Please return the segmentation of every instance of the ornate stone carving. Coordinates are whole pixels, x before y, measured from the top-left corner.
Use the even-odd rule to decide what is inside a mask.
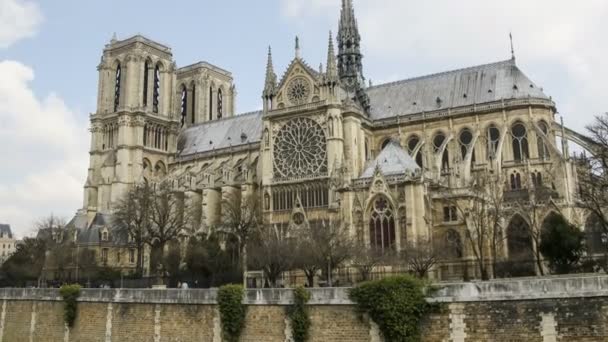
[[[274,169],[275,177],[283,177],[288,178],[319,175],[327,173],[326,142],[326,138],[323,130],[319,124],[313,120],[308,118],[296,118],[287,122],[277,133],[274,144]]]

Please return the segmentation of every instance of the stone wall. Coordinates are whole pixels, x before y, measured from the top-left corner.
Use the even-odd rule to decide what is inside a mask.
[[[608,340],[608,276],[589,276],[537,278],[471,283],[442,284],[428,301],[437,303],[435,310],[422,322],[423,341],[604,341]],[[78,305],[78,316],[74,327],[68,330],[63,322],[63,303],[56,289],[0,289],[0,342],[71,341],[185,342],[196,341],[220,342],[221,327],[216,302],[217,290],[115,290],[93,289],[83,290]],[[348,298],[346,289],[313,289],[310,303],[311,341],[333,342],[344,341],[382,342],[377,325],[358,314]],[[290,323],[285,314],[285,307],[291,303],[293,293],[289,290],[249,290],[245,299],[248,309],[242,341],[286,342],[291,340]]]

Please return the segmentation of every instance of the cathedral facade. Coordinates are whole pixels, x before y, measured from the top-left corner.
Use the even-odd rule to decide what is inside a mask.
[[[318,70],[307,65],[296,42],[296,55],[279,80],[269,51],[262,93],[263,110],[239,115],[235,111],[236,92],[231,72],[205,62],[177,68],[170,48],[139,35],[123,40],[114,39],[104,48],[99,70],[97,111],[91,115],[90,165],[84,191],[84,205],[71,224],[81,231],[82,243],[105,248],[105,260],[133,253],[126,238],[115,237],[107,223],[114,205],[132,186],[142,182],[170,181],[175,191],[183,193],[186,201],[200,209],[200,218],[189,233],[206,232],[221,222],[223,198],[257,196],[262,204],[264,219],[273,224],[298,226],[318,222],[341,222],[359,242],[379,250],[402,250],[419,241],[433,240],[435,245],[447,246],[454,260],[470,260],[473,254],[466,246],[467,218],[455,208],[481,173],[494,173],[506,198],[526,197],[530,188],[544,189],[554,207],[570,218],[575,217],[576,176],[565,143],[558,144],[558,138],[573,135],[555,121],[557,104],[521,71],[513,59],[379,85],[368,84],[364,75],[361,39],[351,0],[343,0],[337,42],[330,36],[325,67]],[[514,210],[510,217],[503,217],[504,235],[531,223]],[[436,276],[445,280],[459,272],[448,262],[436,271]],[[515,244],[506,241],[504,258]],[[134,260],[132,255],[119,263],[123,267]]]

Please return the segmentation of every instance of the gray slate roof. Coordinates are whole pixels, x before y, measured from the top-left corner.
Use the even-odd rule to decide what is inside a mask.
[[[390,141],[384,149],[380,153],[373,162],[366,167],[360,178],[364,179],[373,177],[376,169],[378,167],[381,173],[385,176],[403,174],[406,172],[414,172],[420,168],[417,164],[403,148],[395,141]]]
[[[9,238],[13,238],[13,236],[10,225],[8,224],[0,224],[0,234],[1,232],[3,236],[8,235]]]
[[[514,59],[495,63],[483,65],[389,83],[367,88],[371,103],[371,119],[376,120],[397,116],[477,104],[498,101],[502,99],[523,98],[531,97],[549,99],[516,65]]]
[[[178,142],[178,149],[180,157],[184,157],[190,155],[209,151],[259,142],[262,134],[262,112],[258,111],[239,115],[232,117],[200,124],[188,128],[181,133]]]

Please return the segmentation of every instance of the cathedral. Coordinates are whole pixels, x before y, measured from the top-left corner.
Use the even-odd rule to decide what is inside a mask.
[[[171,48],[139,35],[123,40],[112,39],[105,47],[100,61],[97,110],[90,116],[90,165],[84,191],[84,204],[70,224],[78,230],[77,243],[101,249],[100,257],[108,263],[128,269],[135,261],[128,239],[113,233],[109,222],[114,205],[131,187],[142,182],[166,181],[190,203],[200,209],[201,215],[188,234],[207,232],[220,223],[225,196],[260,198],[264,219],[273,224],[299,226],[321,221],[342,223],[358,241],[379,251],[402,250],[418,241],[432,240],[436,246],[444,246],[458,263],[443,262],[433,273],[438,279],[452,279],[462,274],[462,261],[472,260],[473,254],[467,244],[467,218],[455,207],[482,173],[495,174],[505,199],[526,201],[533,188],[569,219],[580,220],[575,207],[576,173],[568,152],[567,139],[583,142],[583,137],[556,122],[556,104],[518,66],[514,57],[506,60],[378,85],[366,81],[360,35],[352,0],[343,0],[337,36],[329,35],[326,66],[316,69],[307,64],[296,39],[295,57],[279,79],[269,49],[264,81],[259,90],[262,102],[262,111],[235,113],[236,90],[231,72],[206,62],[180,67],[174,62]],[[501,219],[506,237],[503,258],[515,257],[521,226],[532,224],[514,206],[510,216]],[[551,213],[549,209],[539,214],[539,221]]]

